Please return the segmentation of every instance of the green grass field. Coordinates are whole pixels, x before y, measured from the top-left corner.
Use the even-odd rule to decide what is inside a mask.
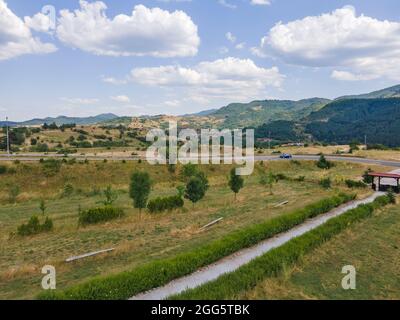
[[[400,272],[398,267],[400,263],[400,206],[396,205],[377,213],[373,217],[351,227],[318,248],[311,253],[304,256],[302,262],[288,269],[276,278],[270,278],[260,283],[253,289],[238,295],[240,299],[361,299],[400,299]],[[357,271],[357,290],[342,290],[341,281],[344,276],[341,271],[344,265],[353,265]]]
[[[274,195],[270,195],[268,190],[260,185],[257,171],[251,176],[245,178],[245,186],[234,203],[233,194],[227,186],[227,177],[231,166],[206,166],[202,168],[208,175],[211,187],[205,198],[194,207],[188,202],[182,210],[163,214],[153,215],[143,212],[140,218],[138,210],[133,208],[127,192],[130,174],[136,169],[149,171],[154,183],[151,197],[174,194],[176,186],[182,184],[178,169],[175,174],[170,174],[165,166],[151,166],[145,163],[123,163],[119,162],[63,164],[59,172],[48,177],[44,176],[42,164],[7,164],[12,172],[1,176],[0,185],[0,239],[1,243],[0,256],[0,299],[32,298],[41,291],[41,267],[48,263],[57,267],[57,287],[61,289],[97,276],[120,272],[153,260],[170,257],[182,252],[193,251],[199,246],[247,226],[284,214],[344,189],[344,178],[359,178],[367,167],[361,165],[338,163],[331,171],[319,170],[312,162],[285,162],[263,163],[265,167],[276,173],[283,173],[289,177],[306,176],[303,182],[283,180],[274,186]],[[103,190],[109,184],[120,193],[116,204],[125,209],[127,214],[123,219],[84,228],[78,228],[78,206],[84,209],[97,206],[102,197],[92,190]],[[39,201],[46,198],[47,212],[54,222],[54,228],[52,232],[24,238],[9,235],[34,214],[39,214]],[[68,264],[63,261],[69,256],[116,247],[114,252]],[[15,204],[8,203],[8,190],[11,185],[18,185],[21,192]],[[225,221],[204,232],[199,232],[200,227],[219,217],[223,217]],[[319,180],[327,176],[331,177],[334,188],[326,190],[319,185]],[[70,197],[62,196],[64,184],[72,184],[74,192]],[[275,204],[289,199],[289,205],[275,208]],[[369,194],[370,189],[356,191],[360,194]]]

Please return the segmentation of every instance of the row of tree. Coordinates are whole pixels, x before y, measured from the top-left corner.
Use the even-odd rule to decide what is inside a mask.
[[[178,195],[192,202],[193,206],[202,199],[204,198],[209,187],[209,182],[205,173],[199,170],[196,166],[190,164],[183,167],[182,174],[185,178],[186,182],[185,186],[178,187]],[[148,172],[139,171],[135,171],[131,177],[129,192],[130,197],[132,198],[134,207],[140,211],[147,207],[152,185],[152,181]],[[232,169],[230,173],[228,184],[231,190],[234,192],[235,200],[237,195],[244,186],[244,181],[242,177],[236,174],[236,169]]]

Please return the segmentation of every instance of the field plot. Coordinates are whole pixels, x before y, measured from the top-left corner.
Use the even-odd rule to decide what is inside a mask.
[[[357,164],[338,163],[330,170],[321,170],[312,162],[289,161],[289,162],[258,163],[253,175],[245,178],[245,186],[238,195],[236,202],[226,182],[231,166],[205,166],[200,168],[209,177],[210,187],[205,198],[194,206],[186,200],[184,208],[161,214],[151,214],[133,209],[131,200],[128,195],[128,186],[131,173],[136,169],[149,172],[154,183],[151,198],[176,194],[176,187],[183,184],[180,172],[182,168],[178,167],[175,173],[168,171],[167,166],[151,166],[145,163],[110,162],[106,163],[64,163],[55,166],[44,163],[7,163],[7,173],[1,175],[0,184],[0,242],[0,299],[31,298],[40,293],[41,269],[46,263],[57,267],[57,288],[61,289],[84,281],[96,276],[121,272],[154,260],[174,256],[178,253],[192,251],[198,247],[244,227],[249,226],[286,213],[341,191],[349,191],[344,182],[346,178],[359,179],[367,167]],[[109,222],[86,227],[78,227],[78,210],[94,207],[103,199],[102,192],[109,185],[118,192],[118,198],[115,205],[124,209],[126,214],[123,218]],[[27,222],[32,215],[41,215],[39,207],[40,200],[45,200],[47,215],[53,220],[54,228],[51,232],[27,237],[14,235],[19,225]],[[273,187],[273,195],[267,187],[260,185],[259,168],[264,168],[281,177]],[[68,263],[64,262],[67,257],[115,247],[113,252]],[[201,226],[222,217],[223,221],[207,230],[201,231]],[[332,182],[331,188],[323,188],[319,182],[328,176]],[[18,185],[18,194],[10,201],[10,188]],[[370,189],[354,189],[361,197],[370,194]],[[290,201],[285,206],[275,206],[285,201]]]
[[[260,283],[253,289],[245,293],[239,294],[238,298],[247,299],[361,299],[400,299],[400,272],[398,267],[400,262],[400,252],[399,248],[400,238],[400,207],[398,205],[377,213],[373,217],[351,227],[318,248],[305,256],[302,262],[293,267],[289,268],[282,274],[276,278],[270,278]],[[342,267],[346,265],[353,265],[357,271],[357,290],[342,290],[341,281],[344,276],[341,272]]]

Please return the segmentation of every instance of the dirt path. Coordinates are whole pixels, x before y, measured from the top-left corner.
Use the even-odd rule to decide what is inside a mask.
[[[129,300],[162,300],[167,298],[172,295],[180,293],[188,289],[194,288],[216,279],[222,275],[233,271],[271,250],[282,245],[290,240],[316,228],[332,218],[340,215],[351,209],[355,208],[361,204],[371,203],[378,197],[385,193],[377,192],[365,199],[353,201],[337,208],[327,213],[306,221],[302,224],[286,232],[264,241],[250,248],[241,250],[213,264],[203,268],[192,274],[172,281],[164,286],[134,296]]]

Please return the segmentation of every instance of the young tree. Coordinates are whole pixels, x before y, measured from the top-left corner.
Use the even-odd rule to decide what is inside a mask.
[[[269,187],[270,195],[273,195],[273,184],[277,181],[276,178],[270,170],[268,173],[263,172],[261,175],[260,180],[260,184],[264,186],[268,186]]]
[[[206,192],[206,188],[203,181],[198,177],[192,177],[189,181],[186,186],[185,194],[185,198],[189,200],[193,203],[193,206],[204,197]]]
[[[131,177],[130,188],[129,192],[130,196],[133,200],[133,204],[135,208],[139,209],[140,214],[142,209],[146,207],[151,189],[151,182],[149,174],[146,172],[135,171]]]
[[[209,188],[209,182],[207,177],[205,173],[201,171],[197,171],[194,175],[194,177],[195,177],[199,178],[202,182],[205,190],[206,192]]]
[[[113,190],[111,186],[109,185],[103,192],[105,199],[103,202],[105,206],[107,206],[111,205],[117,200],[118,196],[117,192]]]
[[[43,199],[41,199],[39,206],[40,211],[41,210],[43,216],[45,214],[46,208],[45,200]]]
[[[318,160],[316,164],[317,166],[318,167],[322,169],[329,169],[333,167],[333,163],[329,162],[325,157],[324,155],[321,155],[319,161]]]
[[[234,193],[235,197],[235,201],[237,197],[238,192],[239,194],[240,189],[242,189],[244,185],[244,179],[240,176],[236,174],[236,170],[237,169],[233,168],[230,173],[229,183],[228,181],[229,186]]]
[[[13,204],[15,204],[18,196],[20,193],[20,187],[17,185],[12,185],[10,186],[9,187],[9,202]]]
[[[177,195],[181,198],[183,198],[185,194],[186,187],[183,185],[179,185],[181,186],[176,187],[177,193]]]
[[[198,173],[198,169],[197,165],[190,163],[188,163],[183,166],[181,170],[181,175],[183,179],[183,180],[187,181]]]

